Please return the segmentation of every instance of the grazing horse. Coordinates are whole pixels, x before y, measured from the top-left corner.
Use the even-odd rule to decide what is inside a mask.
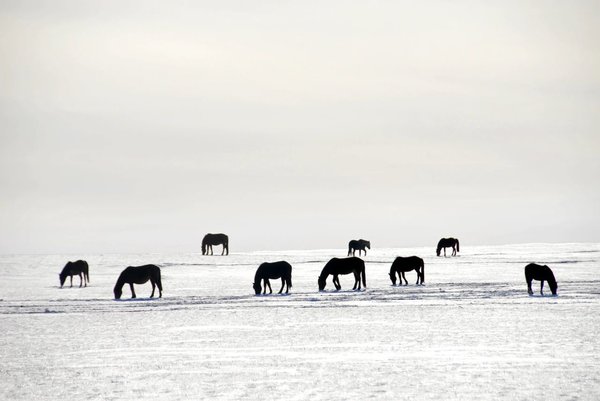
[[[114,288],[115,299],[120,299],[122,294],[122,288],[126,283],[130,285],[132,296],[132,298],[136,298],[133,284],[143,284],[150,280],[152,287],[151,299],[154,295],[156,285],[159,290],[159,298],[161,298],[162,294],[161,271],[159,267],[155,265],[149,264],[150,265],[136,266],[130,266],[123,270],[118,279]]]
[[[62,288],[68,275],[70,278],[70,287],[72,287],[72,282],[74,274],[80,276],[80,289],[84,284],[87,288],[87,283],[89,283],[89,267],[87,262],[83,260],[78,260],[74,262],[68,261],[59,275],[60,281],[60,287]]]
[[[543,291],[544,281],[547,281],[553,295],[557,295],[557,283],[554,275],[551,269],[546,265],[540,265],[533,263],[526,265],[524,271],[528,289],[528,294],[533,296],[533,292],[531,286],[533,279],[537,280],[541,282],[540,293],[543,297]]]
[[[406,272],[413,270],[417,273],[417,278],[416,285],[424,285],[424,261],[420,257],[414,256],[408,257],[397,257],[392,264],[390,270],[389,275],[393,285],[396,286],[396,274],[398,274],[399,281],[399,285],[402,285],[402,279],[404,279],[405,285],[408,285],[405,275],[405,271]]]
[[[341,287],[338,276],[341,274],[343,275],[353,273],[355,278],[353,290],[361,289],[360,279],[362,274],[362,284],[366,287],[365,265],[362,259],[355,257],[350,257],[348,258],[333,258],[329,261],[326,264],[322,270],[318,280],[319,291],[323,291],[326,285],[326,280],[329,275],[333,275],[333,283],[338,291]]]
[[[351,240],[348,245],[348,252],[347,256],[351,256],[349,255],[355,256],[355,251],[359,249],[359,256],[361,256],[361,251],[364,251],[366,257],[367,251],[366,253],[366,248],[370,249],[370,241],[361,239],[357,240]]]
[[[212,246],[215,245],[223,245],[222,255],[229,254],[229,240],[227,234],[209,234],[211,233],[205,235],[202,241],[202,254],[207,256],[210,251],[210,255],[213,255],[213,251]]]
[[[287,261],[277,261],[279,262],[267,263],[262,263],[258,268],[255,275],[253,286],[256,295],[260,295],[261,291],[261,280],[264,280],[264,290],[263,294],[266,294],[266,288],[269,287],[269,292],[271,295],[272,291],[269,279],[277,279],[281,278],[282,284],[279,294],[283,293],[282,292],[285,285],[287,295],[291,286],[292,288],[292,267]]]
[[[459,252],[460,251],[459,246],[459,240],[454,238],[442,238],[438,243],[436,251],[438,257],[440,254],[443,247],[444,253],[445,258],[446,256],[446,250],[444,250],[448,247],[452,247],[453,253],[452,251],[452,256],[456,256],[457,252]]]

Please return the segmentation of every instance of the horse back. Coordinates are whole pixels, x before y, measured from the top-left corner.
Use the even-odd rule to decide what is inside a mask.
[[[203,240],[203,244],[211,245],[228,244],[228,236],[225,234],[221,233],[215,234],[209,233],[204,236]]]
[[[408,257],[396,257],[391,267],[390,272],[395,271],[403,271],[405,272],[420,268],[424,266],[424,262],[422,258],[415,256]]]
[[[555,281],[555,279],[552,270],[548,266],[535,264],[536,263],[530,263],[524,268],[526,278],[528,281],[532,279],[539,280],[539,281],[544,280],[549,280]]]
[[[160,269],[157,265],[148,264],[150,265],[136,266],[129,266],[121,273],[121,277],[124,282],[130,283],[141,284],[145,283],[152,278],[156,281],[160,281]]]
[[[78,260],[74,262],[69,261],[64,267],[61,273],[61,275],[77,275],[81,273],[83,273],[87,274],[88,272],[88,264],[86,261],[82,260]]]
[[[264,278],[275,279],[283,277],[288,277],[291,275],[292,267],[288,262],[284,261],[279,261],[270,263],[268,262],[262,263],[257,270],[255,281],[255,283],[257,279]]]
[[[347,258],[333,258],[326,264],[325,268],[329,270],[329,274],[347,274],[352,273],[356,271],[364,271],[364,261],[357,257],[351,257]]]

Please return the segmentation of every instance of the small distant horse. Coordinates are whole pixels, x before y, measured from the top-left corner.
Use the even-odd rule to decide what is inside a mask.
[[[83,260],[78,260],[74,262],[68,261],[59,275],[60,281],[60,287],[62,288],[68,275],[70,278],[70,287],[72,287],[72,281],[74,275],[78,275],[80,279],[80,289],[84,284],[87,288],[87,283],[89,283],[89,267],[87,262]]]
[[[281,278],[282,284],[279,294],[282,293],[284,286],[286,286],[286,294],[288,294],[289,290],[292,286],[292,267],[287,261],[277,261],[279,262],[268,263],[266,262],[261,264],[258,268],[255,275],[253,286],[256,295],[260,295],[261,291],[261,280],[264,280],[264,290],[263,294],[266,294],[267,285],[269,288],[269,292],[271,295],[272,291],[269,279],[277,279]]]
[[[229,254],[229,240],[227,235],[222,233],[218,234],[209,234],[211,233],[205,235],[202,241],[202,254],[207,256],[210,251],[210,255],[213,255],[213,250],[212,245],[223,245],[222,255]]]
[[[359,252],[359,256],[361,256],[361,251],[364,251],[365,257],[367,253],[366,248],[370,249],[370,241],[362,239],[358,239],[360,240],[351,240],[348,245],[348,252],[347,256],[351,256],[349,255],[355,256],[355,251],[358,250]]]
[[[420,257],[414,256],[408,257],[397,257],[392,264],[390,270],[389,275],[393,285],[396,286],[396,274],[398,275],[399,285],[402,285],[402,280],[403,278],[406,286],[408,283],[405,276],[405,272],[414,270],[417,274],[417,278],[416,285],[424,285],[424,261]]]
[[[439,257],[442,249],[443,247],[444,253],[445,258],[446,256],[446,250],[444,250],[448,247],[451,247],[453,251],[451,256],[456,256],[457,252],[460,252],[459,245],[459,240],[454,238],[442,238],[438,243],[436,252]]]
[[[526,266],[524,270],[528,289],[528,294],[533,296],[533,292],[531,286],[532,280],[536,280],[541,281],[540,293],[543,297],[543,291],[544,281],[547,281],[553,295],[557,295],[557,283],[554,275],[551,269],[546,265],[540,265],[532,263]]]
[[[333,258],[327,262],[318,278],[319,291],[323,291],[326,285],[326,280],[329,275],[333,275],[333,283],[338,291],[341,289],[341,285],[339,281],[339,274],[343,275],[353,273],[355,278],[353,290],[361,290],[361,284],[360,282],[362,274],[362,284],[366,287],[365,265],[363,260],[357,257],[350,257],[348,258]]]
[[[132,298],[136,298],[133,284],[143,284],[150,280],[152,287],[151,299],[154,295],[156,285],[159,290],[159,298],[161,298],[162,294],[161,271],[159,267],[155,265],[149,264],[150,265],[136,266],[130,266],[123,270],[118,279],[114,288],[115,299],[120,299],[122,294],[122,288],[125,284],[129,284],[132,294]]]

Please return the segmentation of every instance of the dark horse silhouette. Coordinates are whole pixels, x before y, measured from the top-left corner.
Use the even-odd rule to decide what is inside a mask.
[[[202,254],[207,256],[210,251],[210,255],[213,255],[213,251],[212,246],[215,245],[223,245],[222,255],[226,253],[228,256],[229,252],[229,240],[227,235],[222,233],[218,234],[209,234],[211,233],[205,235],[202,241]]]
[[[347,258],[333,258],[326,263],[318,279],[319,291],[323,291],[326,285],[326,280],[329,275],[333,275],[333,283],[338,291],[341,287],[338,276],[341,274],[343,275],[353,273],[355,278],[353,290],[361,289],[360,279],[362,274],[362,284],[366,287],[365,265],[363,260],[357,257],[351,257]]]
[[[413,270],[417,273],[417,279],[416,284],[419,285],[419,284],[423,285],[425,273],[424,272],[424,261],[420,257],[414,256],[408,257],[397,257],[392,264],[390,270],[389,275],[393,285],[396,285],[396,274],[398,275],[399,285],[402,285],[402,279],[404,279],[405,285],[408,285],[405,275],[405,271],[406,272]]]
[[[70,278],[70,287],[72,287],[72,282],[74,274],[80,276],[80,288],[83,285],[87,286],[87,283],[89,283],[89,267],[87,262],[83,260],[78,260],[74,262],[68,261],[59,275],[60,281],[60,287],[62,288],[68,275]]]
[[[118,279],[114,288],[115,299],[120,299],[122,294],[122,288],[126,283],[130,285],[132,296],[132,298],[136,298],[133,284],[143,284],[150,280],[152,287],[151,299],[154,295],[156,285],[159,290],[159,298],[162,297],[161,271],[159,267],[155,265],[149,264],[150,265],[136,266],[130,266],[123,270]]]
[[[459,246],[459,240],[454,238],[442,238],[438,243],[436,251],[437,256],[440,256],[440,254],[443,247],[444,252],[444,256],[446,256],[446,252],[445,248],[450,247],[453,249],[452,256],[456,256],[457,252],[459,252],[460,251]]]
[[[367,253],[366,248],[370,249],[370,241],[362,239],[358,239],[360,240],[351,240],[348,245],[348,252],[347,256],[350,256],[350,254],[355,255],[355,251],[359,249],[359,256],[361,256],[361,251],[364,251],[365,257]]]
[[[292,287],[292,267],[287,261],[277,261],[279,262],[267,263],[262,263],[258,268],[255,275],[253,286],[256,295],[260,295],[261,291],[261,280],[264,280],[264,290],[263,294],[266,294],[267,285],[269,288],[269,292],[271,295],[272,291],[269,279],[276,279],[281,278],[282,284],[279,294],[282,293],[284,286],[286,286],[286,295],[289,291],[290,287]]]
[[[532,263],[525,266],[524,271],[528,289],[528,294],[533,296],[533,292],[531,286],[533,279],[541,281],[540,293],[543,297],[543,291],[544,281],[547,281],[553,295],[557,295],[557,283],[554,275],[551,269],[546,265],[540,265]]]

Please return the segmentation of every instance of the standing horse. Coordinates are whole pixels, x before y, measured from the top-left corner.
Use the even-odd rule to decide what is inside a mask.
[[[402,279],[404,279],[405,285],[408,285],[405,275],[405,271],[406,272],[413,270],[417,273],[417,278],[416,285],[424,285],[424,260],[416,256],[411,256],[409,257],[397,257],[392,264],[390,270],[389,275],[393,285],[396,286],[396,274],[398,275],[399,285],[402,285]]]
[[[543,297],[543,291],[544,281],[547,281],[553,295],[557,295],[557,283],[554,275],[551,269],[546,265],[540,265],[532,263],[526,266],[524,270],[528,289],[528,294],[533,296],[533,292],[531,286],[533,279],[537,280],[541,282],[540,293]]]
[[[229,254],[229,240],[227,235],[222,233],[218,234],[209,234],[211,233],[205,235],[202,241],[202,254],[207,256],[209,251],[212,256],[213,252],[212,245],[223,245],[222,255]]]
[[[149,264],[150,265],[136,266],[130,266],[123,270],[118,279],[114,288],[115,299],[120,299],[122,294],[122,288],[126,283],[130,285],[132,296],[132,298],[136,298],[133,284],[143,284],[150,280],[152,287],[151,299],[154,295],[156,285],[159,290],[159,298],[161,298],[162,294],[161,271],[159,267],[155,265]]]
[[[333,258],[327,262],[318,278],[319,291],[323,291],[326,285],[326,280],[329,275],[333,275],[333,283],[338,291],[341,287],[338,275],[342,274],[343,275],[353,273],[355,278],[353,290],[361,289],[360,279],[362,274],[362,284],[366,287],[365,265],[362,259],[355,257],[350,257],[348,258]]]
[[[272,291],[269,279],[276,279],[281,278],[282,284],[279,294],[282,293],[284,286],[286,286],[286,294],[288,294],[289,290],[292,286],[292,267],[287,261],[277,261],[279,262],[267,263],[262,263],[258,268],[255,275],[253,286],[256,295],[260,295],[261,291],[261,280],[264,280],[264,290],[263,294],[266,294],[266,288],[269,287],[269,292],[271,295]]]
[[[359,249],[359,256],[361,256],[361,251],[364,251],[366,257],[367,251],[366,253],[366,248],[370,249],[370,241],[361,239],[357,240],[351,240],[348,245],[348,252],[347,256],[351,256],[349,255],[355,256],[355,251]]]
[[[74,274],[80,276],[80,288],[85,284],[86,288],[89,281],[89,267],[87,262],[83,260],[78,260],[74,262],[68,261],[59,275],[60,283],[60,287],[62,288],[68,275],[70,278],[70,287],[72,287],[72,282]]]
[[[446,250],[444,250],[448,247],[452,247],[453,253],[452,251],[452,256],[456,256],[457,252],[459,252],[460,251],[459,246],[459,240],[454,238],[442,238],[438,243],[436,251],[438,257],[440,254],[443,247],[444,253],[445,258],[446,256]]]

